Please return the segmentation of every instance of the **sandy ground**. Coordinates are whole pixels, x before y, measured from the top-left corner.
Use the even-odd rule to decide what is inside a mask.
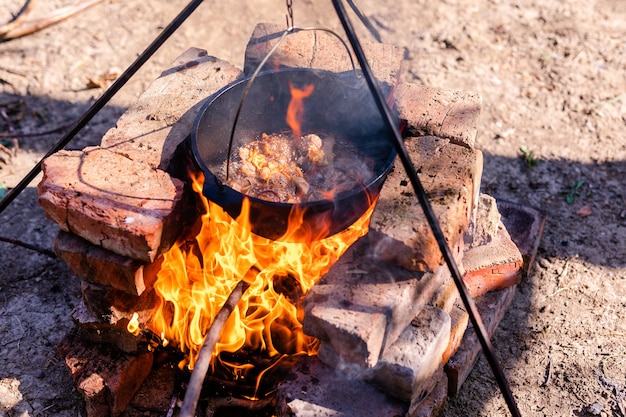
[[[524,416],[626,416],[626,175],[626,3],[622,0],[523,0],[359,1],[358,6],[375,24],[385,42],[406,48],[405,80],[480,93],[484,100],[477,145],[484,153],[483,191],[497,197],[544,209],[549,217],[533,275],[520,286],[516,299],[492,341]],[[107,0],[60,24],[25,37],[0,44],[0,135],[12,128],[18,135],[60,128],[76,119],[105,89],[89,85],[126,68],[184,6],[185,0]],[[0,242],[0,416],[84,416],[83,405],[61,361],[54,355],[55,346],[71,326],[69,313],[80,297],[79,283],[62,263],[36,252]],[[256,22],[285,22],[286,7],[282,0],[255,0],[236,2],[205,2],[69,147],[79,148],[98,143],[106,130],[175,57],[192,45],[241,67],[246,43]],[[0,235],[49,249],[57,230],[36,204],[36,180],[0,217]],[[445,416],[507,416],[506,407],[485,361],[481,359],[460,395],[449,401]],[[54,143],[58,134],[12,140],[0,138],[0,191],[15,184]],[[295,0],[294,9],[295,24],[341,30],[330,1]],[[0,0],[0,22],[6,22],[21,8],[22,0]],[[73,0],[37,2],[33,15],[42,15]]]

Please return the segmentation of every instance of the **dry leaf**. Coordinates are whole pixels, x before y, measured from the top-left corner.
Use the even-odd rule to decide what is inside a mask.
[[[592,209],[588,206],[582,206],[577,212],[576,214],[580,217],[584,218],[590,216],[592,213]]]

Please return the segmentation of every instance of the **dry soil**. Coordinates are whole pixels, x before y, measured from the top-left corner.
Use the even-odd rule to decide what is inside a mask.
[[[622,0],[407,0],[387,1],[359,0],[358,5],[380,32],[384,42],[406,48],[404,79],[433,86],[481,93],[484,102],[476,146],[484,152],[483,191],[497,197],[540,208],[548,213],[546,228],[532,276],[521,284],[513,305],[492,340],[523,416],[626,416],[626,165],[626,2]],[[107,0],[55,26],[18,39],[0,43],[0,136],[12,129],[19,135],[62,128],[76,119],[107,87],[107,79],[121,73],[186,4],[184,0]],[[79,283],[63,264],[36,251],[0,241],[0,416],[82,416],[85,409],[63,364],[53,351],[71,324],[69,313],[80,297]],[[164,68],[186,49],[193,46],[241,67],[246,43],[256,22],[285,22],[286,5],[282,0],[206,1],[70,145],[73,149],[99,143],[101,136]],[[57,230],[36,204],[36,179],[0,217],[0,236],[49,249]],[[481,359],[460,394],[449,402],[444,416],[507,416],[506,407],[485,361]],[[55,142],[59,133],[34,137],[0,138],[0,191],[13,186]],[[342,30],[330,1],[294,0],[294,24]],[[33,18],[80,0],[36,1]],[[0,0],[0,22],[7,22],[21,8],[23,0]],[[370,36],[360,28],[361,37]]]

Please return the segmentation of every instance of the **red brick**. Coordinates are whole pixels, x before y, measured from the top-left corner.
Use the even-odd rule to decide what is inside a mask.
[[[57,349],[59,356],[63,357],[70,372],[86,402],[86,408],[89,417],[97,417],[116,416],[124,411],[144,380],[150,372],[153,361],[153,353],[146,351],[136,354],[127,354],[119,351],[115,348],[107,345],[98,345],[85,342],[78,337],[75,332],[71,332],[63,340]]]
[[[441,416],[447,401],[448,385],[447,377],[444,372],[430,393],[423,399],[419,401],[412,402],[406,415],[406,417],[434,417]]]
[[[510,237],[504,225],[500,224],[498,234],[488,244],[475,247],[464,253],[463,262],[464,273],[463,278],[471,297],[477,297],[488,292],[505,288],[519,283],[522,275],[523,259],[521,254],[517,247]]]
[[[88,311],[96,317],[96,319],[106,324],[118,324],[125,327],[132,317],[134,313],[137,313],[137,318],[140,328],[146,328],[145,324],[150,320],[153,310],[157,304],[157,297],[154,291],[146,291],[140,296],[134,296],[122,291],[117,290],[107,287],[88,283],[84,281],[81,283],[82,299]]]
[[[371,232],[368,236],[357,241],[333,266],[330,270],[308,293],[303,304],[305,310],[303,324],[305,332],[322,340],[323,344],[328,344],[341,360],[364,367],[374,367],[378,361],[381,351],[393,344],[430,300],[433,294],[440,286],[448,272],[445,268],[439,268],[434,274],[408,270],[402,267],[382,261],[374,255],[374,248],[377,243],[377,232]],[[331,354],[328,361],[333,366]]]
[[[482,174],[482,155],[480,151],[451,144],[447,139],[426,136],[417,138],[408,138],[405,142],[407,150],[421,181],[446,240],[456,259],[461,259],[461,252],[463,248],[463,235],[467,229],[473,213],[474,196],[479,188]],[[388,177],[383,187],[371,220],[370,229],[380,232],[388,238],[380,241],[376,254],[382,259],[414,270],[433,271],[444,263],[439,247],[429,226],[401,163],[396,161],[395,167]]]
[[[234,81],[241,75],[241,70],[226,62],[207,55],[206,51],[192,47],[175,60],[173,66],[163,72],[128,110],[120,117],[115,127],[109,130],[102,139],[101,146],[118,153],[138,162],[144,162],[152,167],[167,170],[179,144],[187,138],[191,131],[197,114],[206,99],[221,88]]]
[[[487,244],[493,240],[497,234],[501,220],[501,216],[498,210],[496,199],[486,194],[480,194],[477,200],[476,218],[473,220],[468,229],[465,238],[466,250],[479,246]]]
[[[289,35],[283,40],[266,65],[263,69],[274,69],[280,66],[296,68],[313,68],[336,72],[352,71],[352,67],[348,53],[341,42],[331,34],[320,31],[301,31]],[[377,79],[394,87],[399,81],[403,60],[404,50],[398,47],[362,40],[362,46],[372,71]],[[261,23],[256,26],[246,49],[245,56],[244,72],[251,75],[278,40],[285,29],[279,24]]]
[[[449,385],[449,394],[453,395],[459,392],[461,386],[471,371],[481,350],[481,346],[472,327],[469,327],[465,332],[461,346],[448,362],[444,368],[448,377]],[[516,290],[516,286],[512,286],[498,291],[494,291],[486,294],[476,300],[476,306],[484,324],[489,338],[493,335],[515,295]]]
[[[127,327],[129,320],[125,319],[112,323],[106,321],[90,312],[82,299],[77,306],[73,309],[71,317],[76,325],[76,330],[79,337],[86,341],[96,343],[103,343],[115,345],[119,349],[124,352],[131,353],[137,352],[141,344],[147,341],[140,335],[136,336],[128,332]]]
[[[181,214],[183,209],[183,183],[163,171],[153,169],[144,163],[136,162],[113,152],[92,146],[81,151],[60,151],[45,160],[42,167],[43,178],[39,185],[39,202],[49,218],[56,222],[63,231],[71,232],[94,244],[118,254],[147,263],[154,262],[158,256],[170,247],[182,230]]]
[[[451,321],[450,339],[448,345],[442,357],[442,363],[445,365],[456,352],[459,348],[461,344],[469,322],[469,315],[459,300],[452,308],[450,313]]]
[[[67,264],[75,275],[84,280],[92,283],[104,285],[126,292],[132,295],[140,295],[146,290],[152,287],[161,264],[162,258],[151,264],[146,264],[136,260],[116,254],[100,247],[96,246],[73,234],[60,231],[53,243],[53,248],[58,258]]]
[[[475,143],[482,100],[480,95],[460,91],[436,88],[408,82],[402,82],[397,85],[395,95],[396,105],[400,119],[406,121],[406,136],[433,135],[448,139],[455,144],[473,148]]]

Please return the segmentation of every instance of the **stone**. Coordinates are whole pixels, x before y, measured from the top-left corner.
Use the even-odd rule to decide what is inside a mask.
[[[454,395],[459,392],[462,385],[470,373],[482,349],[477,337],[473,328],[469,327],[464,334],[462,343],[458,350],[450,359],[444,368],[449,382],[448,387],[449,395]],[[484,324],[488,337],[492,337],[509,306],[513,300],[516,292],[516,286],[512,286],[502,290],[490,292],[475,300],[476,306]]]
[[[75,275],[81,279],[93,283],[108,286],[137,296],[142,294],[147,289],[151,289],[155,281],[162,262],[162,257],[153,263],[148,264],[126,257],[117,254],[92,244],[73,234],[60,231],[53,243],[53,249],[58,258],[67,264]]]
[[[348,52],[340,40],[330,34],[323,31],[299,31],[287,35],[265,65],[263,69],[272,70],[282,67],[299,68],[314,68],[338,73],[353,70]],[[399,47],[364,40],[361,45],[374,75],[378,80],[390,86],[394,86],[399,82],[404,56],[404,50]],[[269,23],[260,23],[255,28],[246,49],[245,56],[244,73],[251,76],[264,58],[277,43],[281,35],[286,30],[281,25]],[[359,64],[354,59],[355,65]]]
[[[340,355],[341,360],[366,368],[375,367],[381,352],[393,343],[431,298],[433,294],[443,281],[448,270],[441,268],[435,273],[426,273],[408,270],[393,264],[384,262],[372,255],[372,248],[376,243],[376,233],[371,233],[359,240],[338,260],[324,277],[309,291],[303,303],[304,309],[303,329],[305,333],[318,338],[324,343],[330,344],[333,350]]]
[[[474,197],[478,191],[482,174],[483,159],[480,151],[451,144],[449,140],[430,136],[405,139],[405,145],[449,247],[457,262],[461,260],[463,248],[463,236],[472,218]],[[434,271],[444,263],[441,252],[402,165],[397,160],[382,189],[371,219],[370,230],[379,232],[387,238],[380,240],[376,250],[376,256],[388,262],[397,264],[409,269],[421,271]]]
[[[389,394],[401,400],[409,402],[418,401],[424,398],[434,386],[433,379],[442,366],[442,357],[449,343],[451,320],[449,315],[445,311],[432,307],[425,307],[420,313],[400,335],[396,341],[384,350],[377,364],[368,374],[368,379],[373,381],[383,390]]]
[[[151,370],[153,362],[153,353],[148,351],[132,354],[124,353],[109,345],[87,343],[77,336],[75,332],[70,332],[61,342],[57,349],[57,354],[64,359],[67,367],[85,401],[88,417],[116,416],[123,412]]]
[[[202,106],[211,95],[237,79],[242,71],[227,62],[208,55],[206,51],[195,48],[190,48],[175,60],[172,66],[164,71],[148,88],[135,103],[130,106],[117,122],[115,127],[109,130],[102,139],[101,146],[135,161],[144,163],[155,169],[170,171],[170,166],[177,148],[190,134],[196,117]]]
[[[392,417],[403,416],[408,408],[408,404],[399,401],[390,397],[359,378],[328,366],[315,357],[303,357],[294,367],[278,388],[276,413],[276,417]]]
[[[501,222],[498,232],[490,243],[472,248],[464,253],[463,264],[464,271],[463,280],[472,299],[491,291],[502,289],[519,283],[522,276],[523,259],[520,252]]]
[[[482,97],[478,94],[446,89],[441,89],[408,82],[401,82],[397,86],[395,94],[397,111],[400,119],[406,123],[404,136],[432,135],[448,139],[455,144],[471,148],[475,145],[478,122],[482,104]]]
[[[182,217],[185,206],[183,197],[184,183],[161,170],[153,169],[145,163],[133,161],[121,155],[99,147],[90,147],[80,151],[60,151],[47,158],[42,165],[43,177],[39,185],[39,204],[43,207],[47,217],[54,221],[63,231],[72,233],[96,245],[121,255],[147,263],[154,262],[160,254],[169,249],[181,232],[184,223]]]

